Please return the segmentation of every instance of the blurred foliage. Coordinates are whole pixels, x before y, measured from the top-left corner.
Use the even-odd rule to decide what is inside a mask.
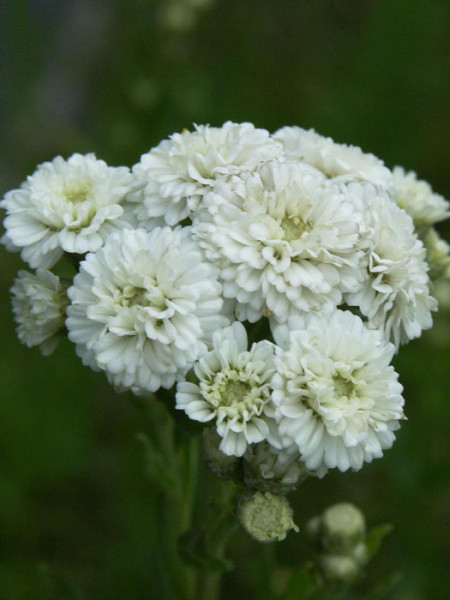
[[[271,130],[290,123],[313,128],[342,142],[356,144],[384,159],[389,167],[399,163],[431,182],[435,190],[450,198],[450,111],[450,2],[443,0],[217,0],[197,11],[185,27],[174,27],[161,16],[161,2],[146,0],[5,0],[0,4],[1,98],[0,193],[15,187],[41,162],[61,153],[94,152],[112,164],[132,164],[160,139],[195,122],[219,125],[226,120],[249,121]],[[164,597],[160,575],[165,565],[160,553],[163,534],[155,521],[159,495],[147,478],[145,462],[136,433],[149,431],[143,413],[135,408],[128,395],[114,396],[102,377],[83,367],[67,341],[49,359],[20,345],[15,337],[8,291],[21,260],[2,251],[0,299],[2,314],[0,377],[0,600],[140,600]],[[448,598],[449,523],[450,487],[448,478],[450,429],[447,405],[450,348],[448,311],[442,310],[433,330],[401,350],[396,362],[405,390],[408,417],[392,450],[357,474],[332,473],[323,480],[308,480],[292,498],[299,526],[333,502],[348,500],[362,507],[370,525],[388,521],[396,526],[368,570],[367,579],[344,597],[349,600],[366,597],[367,590],[378,585],[378,592],[369,597],[409,600]],[[282,566],[296,566],[308,558],[300,532],[268,551],[239,533],[233,538],[234,569],[225,575],[227,597],[252,599],[267,598],[267,553],[275,553]]]

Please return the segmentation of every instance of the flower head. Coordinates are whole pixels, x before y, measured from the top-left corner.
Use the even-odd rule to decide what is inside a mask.
[[[393,197],[398,206],[404,209],[413,219],[415,226],[419,228],[430,226],[449,217],[450,215],[450,204],[444,197],[434,192],[428,182],[417,179],[416,173],[412,171],[407,172],[401,167],[395,167],[393,171],[393,180],[394,186],[393,193]]]
[[[273,373],[273,349],[271,344],[265,341],[253,344],[250,350],[247,350],[247,335],[244,327],[240,322],[236,322],[213,335],[213,349],[204,355],[195,365],[194,372],[198,379],[198,385],[190,382],[180,382],[177,387],[176,400],[176,408],[184,410],[191,419],[203,422],[215,420],[217,432],[222,439],[219,449],[226,455],[243,456],[248,444],[257,443],[270,437],[270,428],[266,414],[271,395],[270,379]]]
[[[140,162],[134,166],[135,189],[129,198],[137,203],[136,213],[140,222],[145,226],[152,223],[155,217],[163,217],[170,226],[181,221],[196,209],[202,197],[211,189],[218,178],[253,169],[260,163],[282,155],[281,145],[273,140],[265,129],[256,129],[251,123],[239,123],[227,122],[221,127],[212,127],[205,125],[196,126],[193,132],[185,130],[181,133],[176,133],[142,156]]]
[[[131,388],[134,392],[155,391],[160,387],[169,388],[191,368],[194,362],[206,351],[213,332],[228,322],[221,314],[222,301],[220,296],[221,286],[217,281],[215,268],[203,261],[201,252],[191,237],[189,228],[173,230],[166,228],[156,228],[150,233],[143,230],[124,230],[111,235],[104,246],[96,253],[88,254],[68,293],[72,303],[68,308],[67,326],[70,339],[77,344],[77,351],[86,364],[105,370],[112,383],[120,388]]]
[[[430,293],[430,283],[425,248],[415,233],[411,217],[401,209],[385,194],[375,191],[372,195],[367,195],[365,212],[367,235],[367,266],[365,278],[359,290],[347,293],[345,299],[348,305],[358,307],[363,315],[367,317],[369,326],[379,330],[397,346],[419,336],[423,330],[432,327],[431,312],[437,309],[437,303]]]
[[[348,175],[363,180],[369,181],[384,186],[391,186],[392,175],[390,171],[379,158],[371,154],[365,153],[357,146],[350,146],[334,142],[330,137],[325,137],[317,133],[312,129],[306,130],[296,126],[280,128],[272,137],[282,143],[288,159],[305,162],[321,170],[326,176],[331,178],[342,175]]]
[[[41,164],[33,174],[18,189],[8,192],[1,203],[8,215],[4,222],[7,232],[5,240],[9,246],[20,248],[22,257],[33,268],[43,267],[48,269],[57,262],[64,252],[80,254],[98,250],[103,244],[108,234],[131,223],[131,216],[126,210],[124,201],[131,179],[129,169],[125,167],[110,167],[103,161],[97,160],[94,154],[85,155],[74,154],[67,161],[59,156],[52,161]]]
[[[42,354],[48,355],[55,349],[64,328],[65,310],[68,303],[66,288],[57,276],[46,270],[40,269],[35,274],[22,270],[18,274],[11,289],[13,310],[17,324],[17,334],[20,341],[29,347],[40,346]]]
[[[256,321],[264,314],[272,315],[281,320],[298,311],[330,310],[341,302],[343,290],[358,290],[360,276],[359,227],[353,204],[349,203],[339,188],[327,182],[319,171],[302,163],[271,161],[246,177],[218,182],[214,189],[204,200],[204,209],[195,216],[193,230],[209,259],[220,267],[225,297],[234,298],[238,301],[237,315],[240,320]]]
[[[402,386],[398,382],[398,376],[390,364],[394,351],[393,345],[385,341],[379,332],[367,329],[360,318],[348,312],[337,311],[329,316],[294,317],[274,330],[275,340],[284,347],[277,348],[275,359],[276,373],[272,379],[275,414],[283,447],[297,448],[307,468],[313,470],[338,467],[342,471],[360,469],[364,463],[381,456],[383,449],[391,447],[395,438],[393,433],[399,426],[399,420],[403,418]]]

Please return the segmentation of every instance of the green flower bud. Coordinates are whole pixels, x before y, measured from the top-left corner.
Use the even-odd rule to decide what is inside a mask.
[[[325,510],[322,516],[321,533],[322,531],[322,541],[324,549],[334,554],[345,554],[363,539],[366,529],[365,520],[363,515],[357,507],[349,503],[338,503]]]
[[[358,564],[351,556],[327,554],[321,556],[319,560],[319,566],[320,572],[325,582],[329,584],[333,584],[342,585],[351,583],[355,580],[359,572]]]
[[[203,452],[205,461],[208,468],[218,477],[222,479],[231,479],[236,481],[240,481],[241,463],[240,459],[234,456],[225,455],[219,448],[221,439],[214,427],[208,427],[203,429]]]
[[[447,242],[441,238],[434,228],[430,228],[427,232],[423,239],[427,254],[427,261],[430,267],[429,275],[432,280],[450,276],[450,248]]]
[[[288,532],[292,529],[298,533],[298,528],[293,521],[293,512],[291,506],[285,497],[276,495],[270,492],[257,492],[252,495],[245,497],[240,503],[238,507],[238,518],[243,528],[255,539],[261,542],[268,542],[281,541],[285,539]]]

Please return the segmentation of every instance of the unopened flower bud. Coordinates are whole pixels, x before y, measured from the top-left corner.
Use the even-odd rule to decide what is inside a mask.
[[[208,468],[218,477],[222,479],[227,479],[238,480],[240,471],[241,470],[240,459],[234,456],[225,455],[219,448],[221,440],[214,427],[207,427],[203,429],[203,452],[205,461]]]
[[[327,584],[347,584],[354,581],[359,572],[358,564],[352,557],[344,555],[339,555],[327,554],[320,557],[319,563],[320,573]]]
[[[326,550],[330,552],[339,554],[344,553],[351,549],[362,540],[366,530],[365,520],[363,515],[359,509],[350,503],[338,503],[325,510],[322,516],[322,533],[323,545]]]
[[[298,533],[298,528],[293,521],[293,512],[291,506],[285,497],[276,495],[270,492],[257,492],[252,495],[242,500],[238,507],[238,518],[242,526],[252,537],[261,542],[268,542],[281,541],[285,539],[288,532],[292,529]]]
[[[427,261],[430,267],[430,278],[434,280],[450,275],[450,248],[447,242],[441,238],[434,228],[430,228],[423,239],[427,254]]]

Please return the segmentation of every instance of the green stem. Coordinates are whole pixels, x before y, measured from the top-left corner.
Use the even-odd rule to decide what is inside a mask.
[[[220,591],[222,575],[222,572],[218,571],[206,571],[203,575],[198,581],[198,585],[196,599],[199,600],[220,600]]]

